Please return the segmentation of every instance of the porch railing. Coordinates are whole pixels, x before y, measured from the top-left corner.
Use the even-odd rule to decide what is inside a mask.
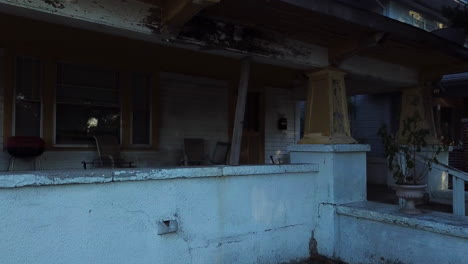
[[[456,215],[465,216],[465,182],[468,182],[468,173],[462,171],[452,167],[446,164],[440,163],[437,164],[433,163],[431,167],[434,169],[447,173],[452,176],[452,193],[453,201],[452,199],[453,214]],[[427,158],[418,155],[417,160],[421,162],[425,162]]]

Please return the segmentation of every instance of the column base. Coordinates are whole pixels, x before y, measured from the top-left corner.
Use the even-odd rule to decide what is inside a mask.
[[[345,134],[335,134],[331,136],[325,136],[321,133],[311,133],[304,135],[304,137],[303,138],[299,140],[298,144],[357,144],[357,141],[351,137]]]

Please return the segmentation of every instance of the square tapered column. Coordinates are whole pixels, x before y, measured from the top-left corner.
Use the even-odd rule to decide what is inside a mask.
[[[344,77],[345,73],[335,68],[328,68],[309,74],[309,82],[304,132],[304,137],[297,143],[302,144],[351,144],[357,142],[350,136],[350,125],[348,116],[347,101]]]
[[[398,133],[398,137],[401,142],[405,142],[403,134],[404,125],[404,121],[415,117],[416,114],[419,118],[415,124],[417,128],[425,129],[430,132],[426,138],[426,143],[430,145],[436,144],[440,144],[436,132],[434,119],[432,105],[432,100],[431,91],[430,87],[426,86],[421,83],[420,85],[406,89],[402,91],[402,96],[400,120],[400,125]]]

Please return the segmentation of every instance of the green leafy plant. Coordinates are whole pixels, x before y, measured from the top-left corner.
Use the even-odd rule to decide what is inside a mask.
[[[402,121],[402,128],[400,138],[388,132],[388,128],[384,125],[379,129],[378,134],[382,139],[388,162],[388,168],[392,171],[396,184],[405,185],[413,185],[420,184],[430,170],[433,163],[438,164],[437,156],[445,147],[442,145],[431,145],[432,150],[429,157],[424,157],[421,166],[416,166],[417,162],[420,158],[417,157],[423,151],[428,153],[428,145],[425,138],[429,135],[429,130],[421,128],[417,125],[423,120],[417,111],[414,115]]]

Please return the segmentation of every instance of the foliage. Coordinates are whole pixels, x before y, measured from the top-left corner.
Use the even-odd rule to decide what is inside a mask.
[[[431,165],[434,163],[438,164],[437,156],[445,147],[442,145],[432,145],[432,154],[426,158],[422,165],[417,168],[416,164],[418,159],[418,155],[424,150],[427,151],[427,147],[426,138],[429,134],[429,130],[421,128],[417,125],[423,120],[417,111],[414,115],[402,121],[402,127],[401,138],[397,139],[397,137],[389,133],[386,126],[384,125],[379,129],[378,134],[382,139],[388,161],[388,168],[392,171],[396,184],[416,185],[420,183],[431,169]]]
[[[468,8],[467,6],[463,6],[463,7],[459,6],[453,7],[446,6],[442,8],[442,15],[447,18],[450,22],[452,27],[464,29],[465,33],[468,33]]]

